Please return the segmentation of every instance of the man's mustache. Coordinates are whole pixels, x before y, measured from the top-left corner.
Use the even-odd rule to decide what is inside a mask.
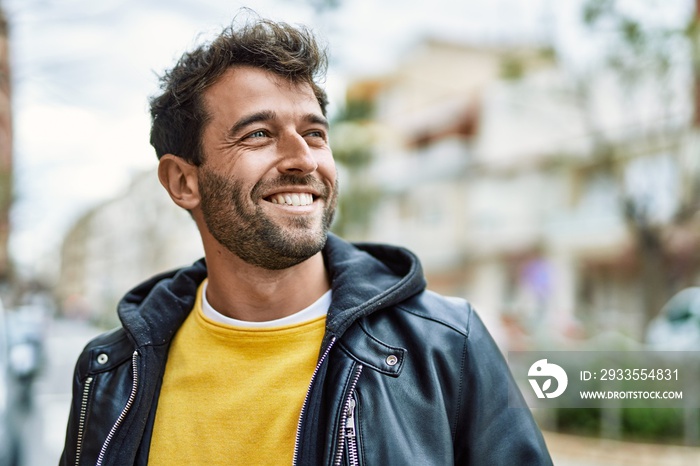
[[[262,193],[281,188],[293,186],[299,186],[308,187],[319,193],[319,197],[325,200],[330,196],[330,188],[325,184],[314,176],[310,174],[299,176],[288,174],[284,174],[272,180],[259,181],[254,186],[252,190],[252,197],[255,199],[262,197]]]

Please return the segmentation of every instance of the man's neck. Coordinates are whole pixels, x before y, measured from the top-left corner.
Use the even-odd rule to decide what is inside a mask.
[[[207,256],[208,277],[207,298],[212,307],[222,314],[237,319],[247,321],[267,321],[282,318],[295,313],[309,306],[330,289],[330,283],[325,267],[322,254],[320,252],[300,264],[283,270],[269,270],[248,264],[236,256],[225,254],[215,254],[211,257]]]

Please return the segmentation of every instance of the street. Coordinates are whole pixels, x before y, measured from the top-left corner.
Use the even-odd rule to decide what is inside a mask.
[[[591,438],[545,432],[545,439],[549,448],[555,466],[696,466],[700,464],[700,449],[696,447],[689,447],[616,441],[607,439]]]

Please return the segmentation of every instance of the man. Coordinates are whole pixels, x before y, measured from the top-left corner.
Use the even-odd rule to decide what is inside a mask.
[[[326,57],[308,30],[259,19],[237,28],[228,28],[214,41],[186,54],[162,79],[162,94],[152,99],[152,143],[159,158],[159,179],[175,203],[190,212],[201,234],[206,258],[187,268],[153,278],[128,293],[117,308],[123,327],[91,341],[77,362],[73,399],[62,465],[280,464],[317,465],[533,465],[552,464],[540,432],[526,408],[509,407],[508,394],[515,387],[504,360],[476,314],[465,301],[444,298],[427,291],[418,259],[404,249],[375,245],[351,245],[328,233],[338,197],[335,165],[329,145],[325,93],[316,82],[325,72]]]

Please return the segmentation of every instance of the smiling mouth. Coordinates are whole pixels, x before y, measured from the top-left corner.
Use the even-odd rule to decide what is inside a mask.
[[[277,193],[264,199],[274,204],[290,206],[307,206],[312,204],[314,200],[314,196],[309,193],[288,193]]]

